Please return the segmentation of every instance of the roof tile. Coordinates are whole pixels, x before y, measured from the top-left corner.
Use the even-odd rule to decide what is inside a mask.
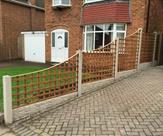
[[[130,21],[129,8],[129,4],[125,2],[126,3],[122,3],[118,2],[119,3],[105,3],[95,4],[87,5],[83,7],[82,18],[82,25],[91,24],[108,23],[129,23]]]

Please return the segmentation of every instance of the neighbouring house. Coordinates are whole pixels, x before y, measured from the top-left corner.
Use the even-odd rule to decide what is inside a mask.
[[[158,36],[157,40],[160,46],[158,48],[158,63],[159,65],[163,65],[163,14],[162,16],[163,10],[163,0],[152,0],[150,1],[149,2],[149,8],[148,10],[150,11],[148,16],[149,16],[148,28],[150,32],[154,32],[152,31],[158,32]]]
[[[149,10],[148,14],[149,18],[149,25],[148,27],[149,31],[154,32],[152,31],[163,32],[163,14],[162,16],[163,10],[163,0],[149,0],[149,4],[148,2],[149,5],[148,10]]]
[[[163,31],[163,20],[160,15],[163,8],[163,0],[83,0],[45,0],[45,25],[47,34],[46,39],[46,62],[60,62],[66,59],[76,53],[76,50],[80,49],[90,51],[99,47],[104,46],[112,41],[118,37],[123,38],[130,34],[134,32],[139,28],[143,28],[145,32]]]
[[[23,56],[22,48],[23,48],[22,44],[21,43],[23,39],[22,40],[21,32],[24,31],[36,31],[45,30],[45,25],[44,21],[45,17],[44,2],[44,0],[0,0],[0,61],[8,60],[13,59],[22,58]]]

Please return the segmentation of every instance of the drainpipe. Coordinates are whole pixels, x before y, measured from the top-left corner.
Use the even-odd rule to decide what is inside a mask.
[[[133,1],[129,0],[129,14],[130,22],[132,22],[132,2]]]
[[[32,25],[32,7],[30,7],[30,29],[33,30]]]
[[[150,19],[149,21],[150,17],[150,9],[151,1],[149,0],[147,0],[147,15],[146,28],[146,32],[149,32],[149,23]]]
[[[33,30],[33,7],[30,7],[30,29]],[[29,5],[35,6],[36,4],[36,0],[29,0]]]

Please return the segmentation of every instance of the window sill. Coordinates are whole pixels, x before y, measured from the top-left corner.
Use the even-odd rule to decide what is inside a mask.
[[[53,8],[69,8],[73,5],[69,5],[60,4],[56,5],[52,5]]]

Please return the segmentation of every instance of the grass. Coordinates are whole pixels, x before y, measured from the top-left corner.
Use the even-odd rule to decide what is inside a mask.
[[[44,68],[46,67],[36,66],[19,66],[21,67],[16,67],[4,68],[0,68],[0,111],[3,111],[3,92],[2,81],[2,77],[5,75],[9,75],[11,76],[21,74],[27,73],[43,69]]]

